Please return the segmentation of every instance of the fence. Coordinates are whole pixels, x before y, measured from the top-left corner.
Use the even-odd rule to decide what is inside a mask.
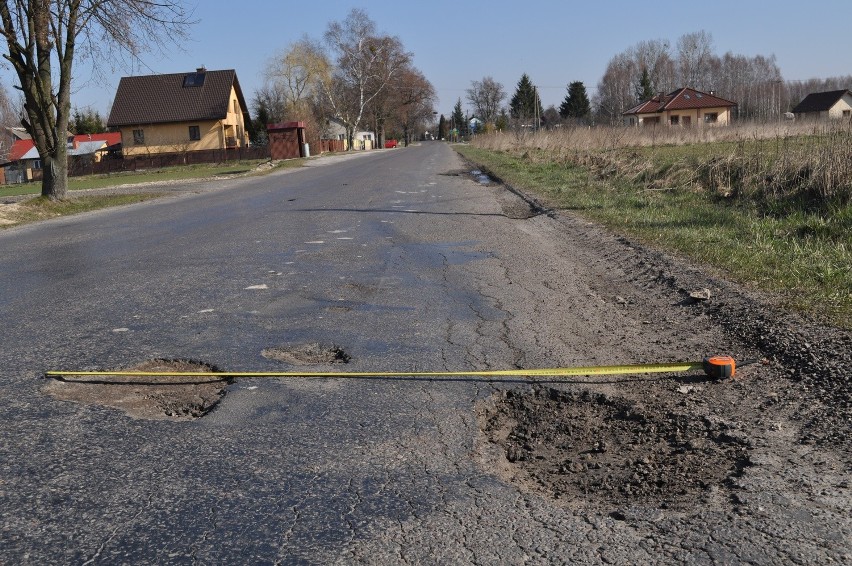
[[[269,147],[242,147],[210,150],[192,151],[144,156],[137,156],[121,158],[105,158],[98,162],[86,159],[75,159],[69,160],[69,176],[78,176],[96,174],[106,174],[184,165],[211,163],[224,163],[232,161],[263,159],[269,159]]]
[[[320,140],[321,148],[321,152],[341,152],[345,151],[345,141],[343,140],[324,139]]]

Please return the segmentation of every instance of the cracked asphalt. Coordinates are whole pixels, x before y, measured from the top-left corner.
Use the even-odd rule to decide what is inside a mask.
[[[718,382],[637,376],[614,379],[236,379],[213,411],[200,419],[179,422],[131,418],[117,409],[59,400],[45,393],[43,372],[52,369],[115,369],[154,359],[198,360],[226,371],[290,371],[293,367],[262,355],[263,350],[315,343],[334,344],[351,356],[350,363],[309,366],[308,371],[451,371],[679,361],[725,352],[743,360],[766,352],[716,321],[712,309],[683,306],[677,284],[711,286],[717,306],[733,299],[733,290],[689,267],[656,255],[567,213],[538,214],[505,188],[458,174],[467,168],[448,145],[435,142],[409,148],[314,162],[313,166],[259,177],[192,184],[174,197],[0,232],[0,361],[0,563],[7,564],[334,564],[650,564],[822,564],[850,562],[849,443],[803,442],[806,411],[825,410],[820,401],[774,365],[743,368],[739,380]],[[506,390],[533,395],[543,387],[600,394],[652,410],[699,415],[748,443],[750,464],[740,475],[709,485],[683,508],[578,495],[567,501],[506,459],[503,447],[482,431],[482,416]]]

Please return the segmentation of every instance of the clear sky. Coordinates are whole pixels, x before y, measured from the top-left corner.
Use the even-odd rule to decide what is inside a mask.
[[[319,40],[330,21],[342,21],[354,6],[365,10],[382,33],[398,36],[414,57],[414,63],[435,87],[440,98],[436,110],[448,116],[459,97],[466,108],[465,93],[471,82],[489,75],[502,84],[510,97],[523,73],[527,73],[540,90],[543,106],[560,105],[569,82],[582,80],[591,96],[611,57],[643,40],[668,39],[673,47],[682,34],[704,30],[712,35],[716,54],[728,52],[750,56],[774,54],[785,80],[800,80],[852,74],[852,61],[848,44],[852,23],[852,0],[821,0],[809,4],[774,0],[652,1],[588,0],[580,2],[565,0],[376,0],[357,2],[346,0],[187,0],[198,22],[191,29],[192,40],[180,48],[144,54],[141,65],[118,67],[102,81],[95,81],[85,65],[77,65],[72,106],[99,111],[106,119],[120,76],[191,71],[204,64],[210,70],[235,68],[245,96],[249,102],[262,82],[263,70],[269,59],[305,34]],[[7,63],[0,71],[4,86],[12,94],[13,74]]]

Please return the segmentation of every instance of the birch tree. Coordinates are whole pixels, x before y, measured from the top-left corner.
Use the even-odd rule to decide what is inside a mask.
[[[353,9],[344,22],[331,22],[325,34],[325,41],[336,56],[336,69],[322,80],[323,91],[334,115],[346,127],[350,150],[352,149],[354,134],[361,124],[368,105],[386,89],[391,80],[408,65],[412,56],[404,50],[398,37],[378,36],[375,24],[362,9]]]
[[[68,178],[66,138],[71,114],[72,69],[76,58],[95,57],[100,49],[119,48],[134,57],[154,45],[183,39],[192,13],[178,0],[52,0],[3,0],[0,4],[1,32],[7,48],[3,56],[16,71],[24,101],[24,118],[21,123],[31,136],[42,160],[43,174],[41,195],[51,199],[66,198]]]

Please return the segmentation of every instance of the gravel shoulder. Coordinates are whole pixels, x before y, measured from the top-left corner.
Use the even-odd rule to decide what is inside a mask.
[[[523,491],[585,516],[602,516],[629,526],[653,540],[651,556],[678,559],[678,551],[667,547],[680,537],[720,537],[707,545],[708,562],[809,563],[850,560],[849,473],[852,468],[849,433],[852,428],[852,333],[781,310],[771,298],[727,281],[718,274],[612,233],[569,212],[538,210],[547,213],[532,219],[564,243],[553,246],[557,253],[571,255],[584,271],[570,275],[581,278],[590,302],[622,309],[616,327],[606,319],[588,320],[590,326],[622,335],[623,345],[612,350],[612,363],[631,363],[618,357],[633,352],[633,363],[691,361],[675,356],[687,343],[705,343],[704,355],[731,354],[742,364],[734,379],[716,380],[695,375],[640,379],[625,384],[615,379],[593,378],[581,385],[537,384],[527,389],[500,389],[476,407],[480,427],[479,454],[483,465]],[[500,198],[511,202],[513,193],[536,209],[536,197],[514,187]],[[556,281],[552,285],[557,294],[575,294],[572,285]],[[679,556],[695,558],[695,544],[683,544],[691,550]],[[613,561],[636,559],[613,553]]]

